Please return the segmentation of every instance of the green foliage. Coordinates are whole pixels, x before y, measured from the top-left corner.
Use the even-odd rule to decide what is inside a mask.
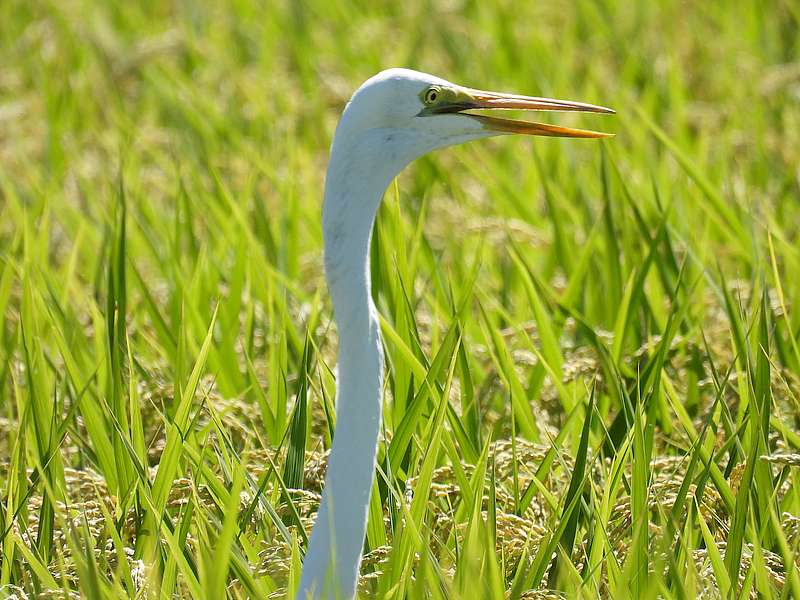
[[[713,3],[659,2],[331,2],[327,1],[129,2],[6,0],[0,11],[0,597],[232,598],[293,597],[322,481],[324,458],[336,431],[334,404],[337,334],[324,282],[320,206],[327,154],[338,115],[355,86],[383,67],[406,65],[474,87],[582,100],[615,107],[618,116],[544,115],[540,118],[618,133],[611,141],[501,138],[440,151],[411,165],[388,191],[374,231],[371,270],[387,359],[384,430],[369,513],[361,596],[400,599],[575,597],[594,598],[799,597],[800,491],[800,278],[800,182],[800,9],[790,0]]]

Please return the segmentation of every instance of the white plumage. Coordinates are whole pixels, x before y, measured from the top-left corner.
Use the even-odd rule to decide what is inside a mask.
[[[614,112],[600,107],[577,103],[495,93],[467,89],[431,75],[405,69],[388,69],[367,80],[355,93],[345,109],[334,135],[326,179],[323,212],[325,270],[339,334],[338,368],[336,402],[336,429],[320,508],[305,558],[298,599],[350,600],[355,594],[367,519],[382,412],[383,356],[377,313],[370,292],[369,244],[373,223],[384,192],[394,177],[411,161],[435,149],[495,135],[518,133],[572,137],[603,137],[608,134],[467,114],[465,110],[501,108]]]

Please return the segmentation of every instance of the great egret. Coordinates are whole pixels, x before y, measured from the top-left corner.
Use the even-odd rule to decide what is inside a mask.
[[[382,410],[383,356],[377,312],[371,299],[369,257],[370,236],[377,210],[390,181],[411,161],[435,149],[495,135],[518,134],[580,138],[601,138],[610,134],[537,123],[509,120],[465,112],[474,109],[509,109],[614,113],[612,109],[581,103],[468,89],[428,74],[405,69],[389,69],[367,80],[352,96],[337,126],[331,149],[324,194],[323,223],[325,271],[339,333],[335,436],[329,460],[323,496],[304,562],[297,600],[320,599],[350,600],[355,594],[373,479]]]

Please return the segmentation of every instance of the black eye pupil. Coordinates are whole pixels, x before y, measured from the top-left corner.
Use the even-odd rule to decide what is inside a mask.
[[[432,102],[436,100],[437,96],[437,94],[435,90],[431,90],[430,92],[429,90],[428,98],[429,102]]]

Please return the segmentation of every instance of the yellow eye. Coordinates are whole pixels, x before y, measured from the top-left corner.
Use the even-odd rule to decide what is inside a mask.
[[[429,105],[435,103],[438,99],[442,91],[437,87],[433,86],[426,91],[424,95],[424,102]]]

